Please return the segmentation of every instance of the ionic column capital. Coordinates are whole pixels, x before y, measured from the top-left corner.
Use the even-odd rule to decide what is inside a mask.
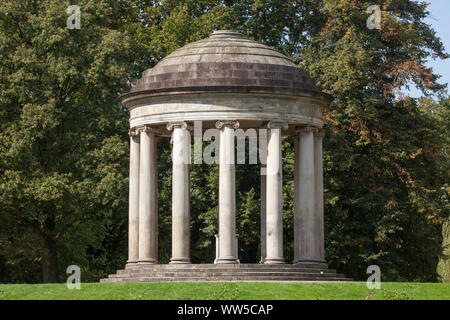
[[[149,125],[145,125],[137,127],[136,127],[131,130],[134,130],[136,135],[138,135],[142,132],[149,133],[156,133],[156,131]]]
[[[270,121],[267,125],[268,128],[271,129],[277,129],[288,130],[289,126],[287,122],[279,121]]]
[[[308,125],[304,126],[300,126],[295,128],[295,132],[298,133],[315,133],[318,129],[312,126]]]
[[[139,133],[137,129],[136,128],[132,128],[128,131],[128,135],[132,138],[136,138],[139,137]]]
[[[314,131],[314,136],[320,138],[324,138],[325,136],[325,131],[321,128],[317,128],[315,132]]]
[[[169,123],[166,125],[166,129],[169,131],[173,131],[176,128],[186,129],[188,128],[188,124],[186,122],[182,121],[177,121],[179,122],[173,122]]]
[[[218,120],[215,125],[216,128],[220,130],[224,128],[225,127],[230,127],[236,130],[237,129],[238,129],[240,125],[238,121],[226,121]]]

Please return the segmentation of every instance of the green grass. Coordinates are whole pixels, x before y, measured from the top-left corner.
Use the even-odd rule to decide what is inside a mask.
[[[0,285],[0,300],[20,299],[29,300],[71,300],[75,299],[90,300],[176,300],[318,300],[424,300],[431,299],[450,300],[450,284],[446,283],[383,283],[380,290],[368,290],[365,282],[341,283],[251,283],[237,282],[235,283],[81,283],[81,290],[68,290],[65,284],[9,285]]]

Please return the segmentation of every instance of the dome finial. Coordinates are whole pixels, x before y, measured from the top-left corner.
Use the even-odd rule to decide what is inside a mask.
[[[217,30],[210,34],[210,38],[217,38],[221,37],[234,38],[243,38],[243,35],[240,33],[236,31],[232,30]]]

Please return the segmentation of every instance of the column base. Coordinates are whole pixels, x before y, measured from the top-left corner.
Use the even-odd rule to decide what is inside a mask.
[[[125,264],[125,269],[132,269],[139,264],[138,263],[137,261],[127,261],[126,266]]]
[[[170,262],[168,263],[171,264],[191,264],[191,262],[189,258],[171,258]]]
[[[159,264],[159,262],[155,259],[141,259],[137,261],[137,264],[140,265],[152,265]]]
[[[240,263],[239,259],[238,259],[234,257],[221,257],[223,258],[218,258],[216,264],[238,264]]]
[[[285,260],[283,259],[285,258],[266,258],[263,263],[266,264],[286,264]]]
[[[321,260],[305,259],[300,259],[298,260],[293,262],[293,264],[300,265],[317,264],[324,265],[322,266],[327,267],[327,262],[325,260]]]

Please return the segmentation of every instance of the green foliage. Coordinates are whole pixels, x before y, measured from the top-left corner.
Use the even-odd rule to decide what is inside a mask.
[[[438,272],[439,276],[443,283],[444,282],[450,282],[450,221],[447,221],[443,226],[443,253],[438,265]]]
[[[386,300],[413,300],[411,296],[407,293],[406,289],[404,289],[401,291],[400,291],[396,289],[392,291],[387,290],[383,290],[383,299]]]
[[[127,169],[126,113],[117,101],[117,93],[128,89],[128,80],[134,69],[133,42],[119,15],[128,13],[131,2],[121,1],[121,8],[112,6],[113,1],[77,1],[82,9],[82,30],[69,30],[66,26],[68,1],[45,0],[35,1],[13,1],[3,0],[0,9],[0,116],[0,216],[3,233],[1,239],[1,257],[5,262],[7,270],[12,270],[10,281],[42,281],[41,272],[35,273],[35,263],[42,263],[44,281],[58,281],[59,272],[64,275],[66,265],[79,264],[87,276],[101,277],[107,264],[103,240],[125,236],[125,232],[116,230],[125,226],[127,204],[123,196],[127,191]],[[33,272],[24,278],[15,275],[17,269]],[[91,264],[103,264],[100,272]],[[85,252],[96,252],[90,256]]]
[[[211,286],[209,286],[209,291],[206,300],[238,300],[239,292],[238,286],[236,284],[224,283],[219,283],[217,284],[211,284]]]
[[[424,59],[431,56],[446,58],[442,45],[423,21],[426,5],[410,1],[383,1],[382,30],[369,30],[365,25],[368,2],[340,1],[323,1],[316,14],[324,24],[313,30],[310,44],[302,49],[299,59],[309,70],[323,90],[336,98],[324,114],[327,137],[324,144],[326,249],[328,260],[334,266],[357,279],[364,279],[367,266],[375,264],[380,266],[385,279],[398,280],[436,281],[436,265],[442,249],[440,231],[443,220],[449,213],[440,195],[440,189],[445,182],[440,175],[448,155],[443,155],[441,151],[448,134],[441,129],[447,125],[429,113],[422,112],[416,101],[399,95],[400,89],[411,81],[426,93],[439,91],[442,87],[437,84],[435,75],[423,65]]]

